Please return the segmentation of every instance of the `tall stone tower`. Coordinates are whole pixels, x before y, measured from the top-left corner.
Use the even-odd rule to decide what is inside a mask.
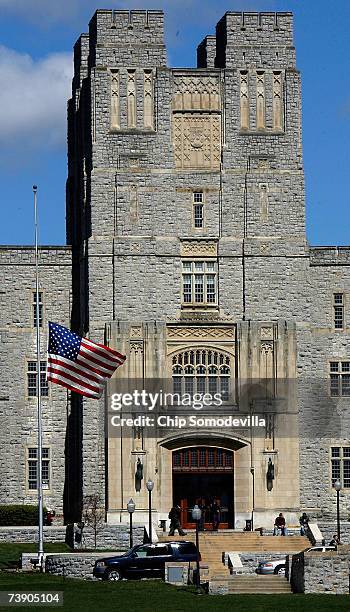
[[[117,376],[134,378],[173,377],[177,387],[235,389],[232,412],[243,402],[240,391],[242,380],[296,378],[296,338],[295,317],[300,306],[295,284],[307,267],[304,215],[304,186],[301,143],[300,76],[295,66],[291,13],[226,13],[217,25],[216,36],[209,36],[199,45],[197,69],[169,69],[166,64],[162,12],[97,10],[90,23],[89,34],[83,34],[75,45],[73,96],[69,103],[69,175],[67,185],[67,237],[73,248],[73,327],[126,353],[128,360]],[[224,482],[227,525],[238,525],[253,512],[260,514],[260,522],[269,524],[276,507],[292,513],[299,509],[298,438],[296,420],[292,423],[289,438],[279,437],[273,408],[276,392],[265,406],[269,424],[263,436],[255,440],[248,427],[234,432],[202,430],[190,436],[188,431],[175,436],[160,431],[156,437],[144,439],[141,431],[132,436],[107,440],[105,426],[106,402],[85,401],[79,408],[82,421],[82,494],[98,492],[104,496],[109,522],[123,520],[127,500],[135,496],[140,519],[147,506],[146,491],[135,492],[134,473],[138,458],[143,464],[145,477],[155,480],[154,502],[156,511],[164,514],[183,489],[186,493],[181,501],[184,513],[191,503],[189,480],[182,481],[177,462],[194,452],[190,478],[199,472],[200,453],[206,453],[202,485],[218,496],[211,478],[213,465],[220,473],[221,452],[229,453],[227,468],[231,479]],[[275,468],[275,487],[266,489],[266,472],[271,462]]]

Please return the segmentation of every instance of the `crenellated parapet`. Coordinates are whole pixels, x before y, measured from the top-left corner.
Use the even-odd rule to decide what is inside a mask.
[[[130,10],[97,10],[89,24],[90,40],[90,66],[98,65],[102,66],[106,65],[123,66],[148,66],[157,67],[166,65],[166,52],[164,42],[164,15],[162,11]]]
[[[222,68],[233,68],[245,65],[251,67],[261,66],[272,66],[282,68],[295,67],[295,50],[293,44],[293,14],[288,12],[261,13],[249,12],[227,12],[218,23],[216,29],[216,66]]]

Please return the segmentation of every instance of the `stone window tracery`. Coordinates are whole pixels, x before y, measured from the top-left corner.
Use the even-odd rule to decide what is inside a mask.
[[[173,356],[172,363],[173,392],[181,394],[188,393],[191,395],[198,393],[202,394],[207,393],[213,395],[220,392],[222,401],[228,401],[230,391],[231,357],[227,354],[216,350],[200,348],[201,349],[190,349],[179,353]]]

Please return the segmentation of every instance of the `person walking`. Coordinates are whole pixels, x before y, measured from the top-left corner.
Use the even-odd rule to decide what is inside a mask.
[[[178,530],[179,535],[184,536],[182,535],[186,535],[186,532],[182,529],[180,520],[181,518],[181,509],[180,507],[177,503],[176,505],[172,507],[169,513],[168,517],[170,520],[170,526],[169,535],[172,536],[174,535],[176,530]]]

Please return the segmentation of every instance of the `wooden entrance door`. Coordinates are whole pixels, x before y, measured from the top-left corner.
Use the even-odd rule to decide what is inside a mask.
[[[194,528],[195,524],[192,518],[192,508],[196,503],[201,507],[203,516],[200,527],[210,531],[213,527],[213,514],[211,506],[214,499],[221,508],[219,527],[221,529],[234,526],[233,452],[225,449],[210,447],[192,447],[173,452],[173,501],[181,506],[181,523],[184,528]]]

